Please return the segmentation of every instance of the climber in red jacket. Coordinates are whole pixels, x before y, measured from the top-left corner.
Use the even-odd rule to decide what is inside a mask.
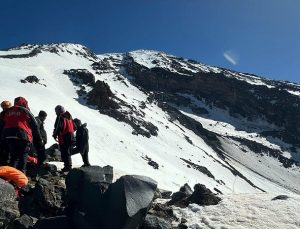
[[[14,106],[4,111],[1,117],[4,124],[2,135],[2,139],[4,143],[4,146],[10,157],[9,165],[14,167],[24,172],[26,171],[26,165],[28,154],[32,145],[33,137],[42,147],[43,141],[39,132],[38,127],[36,121],[34,117],[30,111],[27,100],[22,97],[17,97],[14,101]]]

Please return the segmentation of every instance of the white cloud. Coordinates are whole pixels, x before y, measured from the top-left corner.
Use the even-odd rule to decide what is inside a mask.
[[[229,62],[234,65],[237,65],[239,61],[239,57],[234,51],[230,50],[226,51],[223,54],[224,58]]]

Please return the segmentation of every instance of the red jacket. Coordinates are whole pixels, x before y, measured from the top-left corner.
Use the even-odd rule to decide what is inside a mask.
[[[72,138],[74,137],[74,132],[75,130],[74,125],[71,114],[67,111],[57,116],[57,117],[55,122],[53,136],[54,138],[58,137],[58,141],[60,145],[63,144],[64,144],[64,140],[66,135],[70,135],[71,139]]]

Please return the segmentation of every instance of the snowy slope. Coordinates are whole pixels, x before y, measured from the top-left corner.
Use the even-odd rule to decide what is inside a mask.
[[[222,196],[222,200],[218,205],[206,206],[201,207],[195,204],[191,204],[188,208],[184,209],[179,208],[175,208],[175,214],[179,219],[184,218],[187,220],[187,224],[191,229],[222,228],[226,229],[233,228],[247,229],[252,228],[260,229],[262,228],[295,229],[300,227],[300,222],[299,218],[300,214],[299,196],[292,196],[285,200],[271,200],[277,196],[274,194],[229,194]]]
[[[113,166],[118,175],[123,174],[138,174],[150,176],[158,181],[160,188],[176,191],[183,183],[188,183],[192,186],[196,183],[202,183],[212,190],[216,188],[223,193],[255,193],[265,191],[270,192],[287,193],[291,192],[300,193],[299,167],[284,168],[276,158],[266,156],[260,157],[249,149],[247,155],[243,150],[245,146],[236,146],[232,138],[226,138],[227,135],[253,139],[263,145],[268,145],[275,149],[281,149],[281,143],[277,144],[257,135],[255,128],[261,128],[265,125],[270,128],[266,123],[252,123],[251,133],[243,131],[238,128],[242,121],[231,117],[222,116],[223,122],[215,121],[219,110],[212,108],[209,116],[196,116],[185,107],[179,107],[180,111],[203,125],[205,129],[217,134],[227,155],[225,160],[203,139],[176,120],[170,120],[170,116],[155,102],[149,102],[149,94],[133,83],[132,78],[124,69],[124,58],[131,57],[146,68],[162,67],[176,73],[187,75],[186,71],[211,71],[217,73],[224,70],[197,63],[184,61],[179,63],[181,67],[176,70],[170,62],[170,57],[163,53],[152,51],[137,51],[126,54],[108,54],[96,56],[80,45],[68,44],[54,44],[40,46],[28,45],[5,51],[0,51],[0,87],[1,91],[0,100],[12,100],[18,96],[24,96],[28,101],[32,112],[36,115],[42,109],[49,113],[45,126],[50,140],[48,146],[55,142],[50,138],[55,118],[54,107],[59,104],[63,105],[73,116],[87,123],[90,133],[90,163],[102,166],[109,164]],[[95,79],[106,82],[118,100],[131,105],[121,107],[123,112],[128,111],[127,115],[150,122],[158,128],[158,134],[149,138],[139,135],[134,135],[132,126],[101,113],[93,106],[86,105],[85,100],[76,93],[78,89],[63,72],[70,69],[85,69],[94,75]],[[272,87],[267,81],[253,76],[238,74],[242,79],[250,83],[266,84]],[[30,75],[36,75],[40,80],[40,84],[21,83],[20,80]],[[104,60],[110,66],[106,69],[96,70],[91,64]],[[82,162],[77,154],[73,159],[74,166],[80,166]],[[155,169],[148,164],[149,157],[158,164],[159,168]],[[197,166],[201,168],[205,167],[210,173],[197,170]],[[237,73],[228,73],[231,77],[235,77]],[[140,108],[140,104],[145,104],[145,108]],[[241,174],[237,176],[235,169]],[[290,155],[288,151],[282,152]],[[92,90],[87,86],[87,91]],[[131,113],[132,109],[136,112]]]

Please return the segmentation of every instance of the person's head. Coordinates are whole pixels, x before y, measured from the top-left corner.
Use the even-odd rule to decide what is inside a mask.
[[[15,98],[14,102],[14,106],[18,106],[23,107],[27,109],[29,109],[27,100],[23,97],[19,97]]]
[[[82,125],[81,120],[80,120],[76,118],[73,120],[73,121],[76,127],[77,128],[81,126]]]
[[[1,106],[1,107],[3,110],[7,110],[8,109],[12,106],[10,101],[2,101]]]
[[[58,104],[55,108],[56,115],[61,115],[59,114],[65,113],[65,110],[63,106],[59,105]]]
[[[38,116],[41,121],[45,121],[46,117],[47,117],[47,113],[45,111],[41,110],[38,115]]]

